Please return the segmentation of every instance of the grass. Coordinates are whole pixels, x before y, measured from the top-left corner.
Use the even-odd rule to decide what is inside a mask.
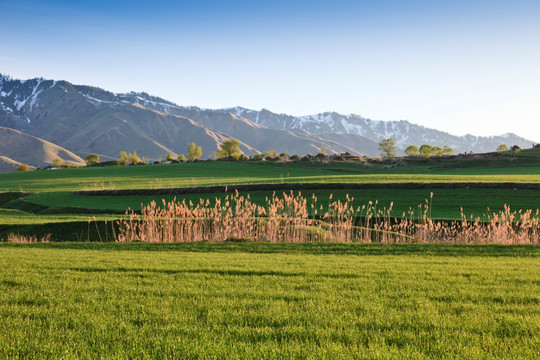
[[[31,193],[57,191],[78,191],[86,189],[152,189],[172,187],[187,187],[238,184],[304,183],[388,183],[411,182],[427,183],[432,182],[499,182],[522,183],[540,183],[540,167],[529,164],[514,166],[503,165],[489,166],[479,164],[466,168],[443,168],[438,165],[434,167],[423,165],[386,169],[377,167],[365,168],[353,163],[324,164],[314,163],[298,163],[283,165],[271,163],[237,162],[213,162],[122,167],[95,167],[49,171],[16,172],[0,174],[0,190],[5,192],[22,191]]]
[[[201,244],[166,245],[136,244],[0,244],[0,317],[0,358],[367,358],[535,358],[540,342],[537,335],[540,328],[540,252],[537,247],[456,246],[432,245],[337,245],[333,254],[318,254],[329,249],[328,244]]]
[[[390,203],[394,201],[394,215],[398,216],[422,203],[430,197],[430,193],[434,194],[432,213],[433,219],[459,219],[461,206],[467,215],[482,216],[488,207],[494,211],[501,211],[506,203],[513,209],[537,209],[540,203],[540,191],[523,189],[518,190],[508,189],[467,189],[465,187],[457,189],[410,189],[406,188],[384,189],[341,189],[301,190],[302,194],[310,200],[313,193],[321,200],[328,199],[331,193],[336,200],[345,200],[347,194],[355,198],[355,204],[361,205],[378,200],[382,207],[389,207]],[[154,200],[161,204],[161,198],[170,201],[175,197],[179,200],[192,201],[197,204],[200,198],[208,198],[213,205],[216,198],[225,199],[226,193],[219,193],[176,195],[144,195],[86,196],[75,194],[71,192],[48,192],[30,195],[21,199],[25,202],[51,208],[71,208],[90,209],[102,211],[121,212],[128,208],[139,210],[142,204],[147,204]],[[273,190],[266,191],[249,191],[251,200],[260,205],[264,204],[266,197],[272,197]],[[248,192],[240,192],[240,194],[246,196]],[[275,192],[280,195],[280,190]]]
[[[310,242],[369,242],[384,243],[417,242],[423,243],[438,242],[463,243],[533,244],[540,244],[539,210],[512,210],[507,205],[502,212],[493,213],[487,212],[486,216],[468,219],[464,214],[459,221],[432,221],[430,208],[432,197],[419,207],[416,212],[403,213],[401,218],[391,218],[392,208],[381,208],[377,202],[357,207],[347,194],[345,201],[336,200],[331,197],[320,201],[329,203],[326,211],[314,195],[310,205],[305,197],[292,191],[288,195],[283,192],[283,197],[273,196],[262,206],[253,203],[249,196],[244,197],[238,193],[227,195],[223,201],[219,200],[213,205],[202,199],[197,203],[175,200],[158,204],[154,201],[141,209],[140,214],[130,211],[117,223],[115,239],[121,242],[195,242],[209,240],[214,242],[235,241]]]
[[[61,223],[82,222],[87,222],[88,220],[95,221],[111,221],[116,219],[119,217],[114,215],[100,214],[93,215],[85,214],[66,214],[44,215],[36,215],[20,211],[0,209],[0,225],[28,225],[51,224]]]
[[[296,183],[300,191],[303,184],[321,184],[322,188],[301,191],[308,199],[313,193],[321,199],[326,199],[333,193],[335,199],[343,200],[348,193],[355,198],[355,203],[359,205],[378,200],[381,207],[387,207],[393,202],[393,216],[399,217],[410,208],[414,209],[434,192],[434,197],[431,215],[433,219],[456,220],[461,216],[461,206],[466,215],[481,216],[488,210],[499,212],[506,203],[514,210],[538,208],[539,199],[538,191],[525,189],[513,190],[515,186],[510,184],[505,189],[483,188],[466,188],[466,184],[454,189],[429,189],[429,183],[437,182],[458,184],[466,182],[495,183],[540,183],[539,151],[527,150],[515,155],[490,159],[439,159],[432,161],[420,159],[408,160],[407,166],[397,166],[392,162],[371,162],[367,168],[362,162],[301,162],[282,164],[271,162],[204,162],[180,164],[120,167],[96,167],[0,174],[0,208],[22,210],[18,213],[0,209],[0,236],[13,231],[27,233],[35,230],[42,234],[50,229],[53,224],[70,224],[74,226],[57,226],[53,228],[53,233],[64,240],[74,240],[74,234],[81,238],[81,231],[87,231],[87,221],[95,216],[98,221],[112,220],[129,208],[139,210],[141,203],[146,204],[153,200],[172,200],[173,196],[132,195],[124,196],[80,196],[74,191],[98,189],[151,189],[257,183],[267,184],[270,189],[273,184]],[[402,187],[391,189],[324,189],[325,185],[332,184],[372,184],[391,183]],[[197,202],[201,198],[215,199],[224,197],[223,193],[179,195],[177,199]],[[249,191],[253,202],[261,204],[273,191]],[[403,187],[400,183],[428,183],[424,189],[418,189]],[[82,227],[75,230],[75,223],[80,223]]]

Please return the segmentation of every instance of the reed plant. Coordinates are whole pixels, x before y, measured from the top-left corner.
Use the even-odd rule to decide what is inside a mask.
[[[480,217],[466,216],[461,208],[461,221],[435,221],[431,216],[431,206],[433,194],[415,209],[411,208],[397,217],[392,214],[393,203],[388,207],[379,207],[378,200],[356,207],[353,197],[346,196],[346,200],[334,200],[330,194],[326,210],[314,194],[309,200],[299,192],[282,193],[280,197],[274,192],[271,197],[267,197],[264,206],[251,202],[249,194],[244,196],[235,191],[222,199],[216,198],[213,206],[207,198],[197,203],[173,200],[168,202],[163,199],[160,205],[155,201],[141,207],[140,213],[129,209],[117,223],[116,242],[184,242],[205,241],[222,242],[243,239],[248,241],[291,242],[328,242],[399,243],[406,242],[433,243],[540,244],[539,221],[539,210],[511,210],[509,206],[498,212],[487,212]]]
[[[51,236],[50,234],[40,237],[33,235],[23,235],[10,233],[5,240],[5,242],[12,243],[47,243],[51,241]]]

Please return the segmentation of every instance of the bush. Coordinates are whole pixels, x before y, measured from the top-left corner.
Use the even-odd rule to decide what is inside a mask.
[[[17,169],[17,171],[22,172],[29,171],[30,169],[28,165],[26,164],[21,164]]]
[[[266,154],[262,153],[258,153],[253,155],[252,156],[253,160],[262,161],[260,160],[265,160],[265,158]]]

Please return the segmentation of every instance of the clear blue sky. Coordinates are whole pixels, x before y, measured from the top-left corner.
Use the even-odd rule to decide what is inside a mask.
[[[241,106],[299,115],[330,111],[353,113],[380,120],[405,120],[457,134],[491,135],[513,132],[540,143],[540,0],[446,1],[339,1],[282,1],[278,0],[236,1],[54,1],[0,0],[0,72],[24,79],[38,76],[97,86],[116,92],[145,91],[180,104],[214,108]]]

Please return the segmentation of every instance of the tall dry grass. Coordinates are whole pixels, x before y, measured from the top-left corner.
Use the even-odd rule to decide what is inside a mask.
[[[386,243],[409,242],[431,243],[435,242],[509,244],[540,244],[539,211],[526,210],[512,211],[507,205],[501,212],[489,212],[481,218],[466,217],[461,209],[461,220],[449,222],[432,220],[431,215],[431,199],[434,194],[415,210],[411,209],[398,218],[391,216],[393,204],[380,208],[377,201],[360,206],[354,206],[354,198],[347,195],[345,201],[337,200],[333,201],[330,195],[326,209],[314,194],[309,202],[301,193],[295,194],[291,191],[279,197],[274,193],[272,197],[267,198],[264,207],[251,201],[249,195],[229,194],[222,200],[216,198],[213,206],[208,199],[195,203],[175,200],[158,205],[155,201],[142,207],[140,214],[128,209],[125,217],[117,222],[118,233],[114,236],[116,241],[125,242],[139,241],[152,242],[190,242],[207,240],[217,242],[232,240],[283,242],[375,242]]]
[[[51,241],[51,235],[49,234],[46,235],[41,237],[41,238],[34,235],[24,235],[16,234],[10,233],[12,234],[8,234],[7,239],[6,237],[5,242],[14,243],[47,243]]]

